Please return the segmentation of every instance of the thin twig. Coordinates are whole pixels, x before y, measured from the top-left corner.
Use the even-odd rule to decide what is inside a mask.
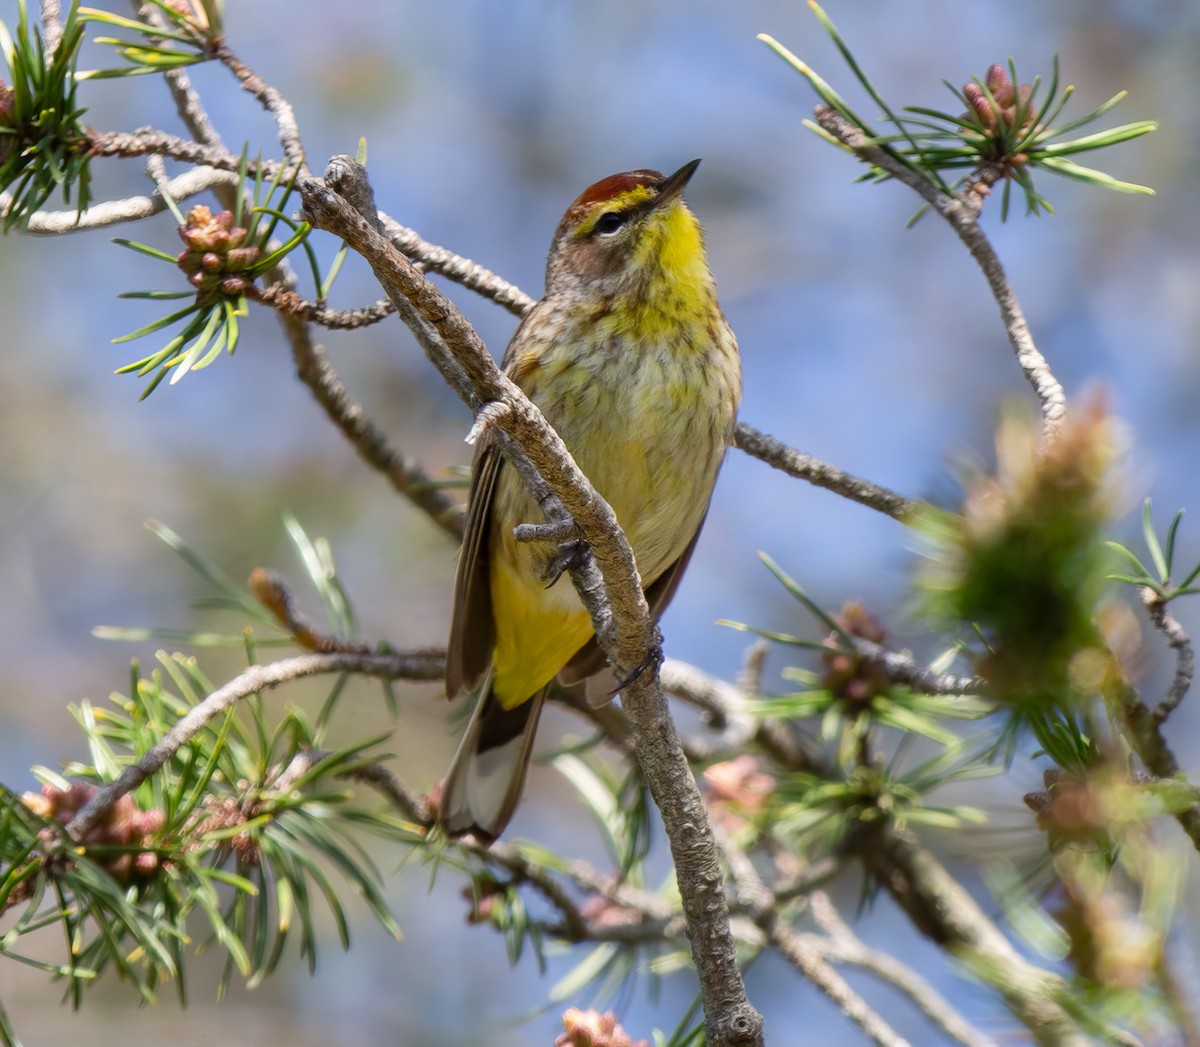
[[[247,586],[258,601],[271,612],[282,627],[306,650],[322,653],[336,652],[371,653],[373,648],[365,644],[347,642],[317,631],[302,613],[296,608],[294,598],[282,579],[276,572],[260,567],[253,570],[248,579]]]
[[[536,301],[516,286],[480,264],[460,256],[445,248],[425,241],[414,231],[398,223],[383,212],[378,212],[384,234],[399,249],[421,270],[436,272],[492,301],[518,316],[524,316]]]
[[[271,160],[245,160],[225,149],[186,139],[152,128],[142,128],[131,132],[92,132],[89,136],[90,154],[94,156],[140,157],[153,154],[199,166],[206,166],[237,174],[244,162],[248,173],[252,177],[260,173],[268,180],[286,166]]]
[[[465,838],[454,843],[458,850],[471,854],[492,866],[499,866],[511,874],[516,881],[530,884],[559,910],[564,922],[565,936],[572,941],[584,940],[587,935],[585,924],[576,903],[549,871],[529,860],[514,846],[496,842],[489,848]],[[435,817],[427,802],[412,794],[388,768],[379,763],[370,763],[340,775],[345,778],[362,782],[386,797],[403,816],[428,831],[435,829]]]
[[[354,330],[380,322],[395,313],[395,308],[391,300],[381,300],[369,306],[353,310],[332,310],[323,302],[316,302],[304,299],[292,289],[279,284],[274,284],[260,290],[252,285],[247,289],[248,296],[258,303],[329,329]]]
[[[455,502],[440,489],[418,461],[396,449],[351,396],[326,358],[322,347],[313,340],[310,328],[303,316],[283,311],[277,313],[292,355],[297,375],[363,460],[386,477],[397,491],[428,516],[453,539],[462,539],[462,514]],[[179,104],[186,105],[188,126],[197,134],[207,134],[207,114],[184,77],[171,85]],[[268,278],[262,297],[293,295],[295,278],[285,259]],[[233,183],[218,187],[218,196],[231,211],[236,202]]]
[[[131,222],[156,215],[169,208],[161,189],[151,194],[101,202],[93,205],[81,212],[71,209],[35,212],[22,232],[42,236],[66,234]],[[209,167],[197,167],[174,178],[163,187],[172,199],[179,202],[219,186],[234,185],[237,180],[234,174]],[[11,195],[0,193],[0,214],[6,213],[12,202]]]
[[[844,1015],[859,1026],[874,1043],[888,1047],[900,1047],[909,1043],[897,1034],[829,964],[818,949],[814,948],[809,936],[799,934],[782,921],[777,921],[767,933],[768,940],[795,969],[813,983],[841,1008]]]
[[[1090,1041],[1080,1030],[1074,1017],[1059,1001],[1067,997],[1067,988],[1061,977],[1025,961],[965,889],[932,854],[889,825],[879,824],[860,834],[854,850],[882,888],[886,890],[922,933],[959,959],[1002,996],[1011,1011],[1044,1047],[1085,1047]]]
[[[164,77],[175,103],[178,115],[196,142],[215,148],[225,148],[222,140],[210,119],[199,95],[192,86],[189,78],[183,69],[167,70]],[[142,16],[157,19],[151,24],[160,24],[156,21],[163,17],[161,11],[151,5],[141,5]]]
[[[326,360],[323,348],[312,340],[307,324],[300,318],[281,314],[298,376],[362,459],[389,480],[395,489],[429,517],[441,529],[452,538],[461,539],[463,522],[461,510],[451,498],[435,484],[420,462],[396,449],[351,396]]]
[[[939,673],[919,664],[909,655],[893,651],[864,638],[847,634],[846,638],[852,642],[856,656],[861,660],[880,667],[892,682],[904,685],[920,693],[932,695],[979,695],[985,693],[987,681],[980,677],[963,677],[948,673]]]
[[[748,854],[731,839],[720,824],[715,823],[713,832],[730,872],[734,887],[735,904],[740,911],[745,910],[770,944],[775,946],[794,968],[836,1004],[847,1018],[859,1025],[874,1042],[885,1047],[901,1047],[907,1043],[865,1002],[825,960],[819,947],[807,936],[799,935],[781,918],[775,898],[756,870]]]
[[[748,696],[760,695],[763,691],[763,680],[766,662],[770,649],[770,642],[760,638],[751,643],[743,656],[743,662],[736,681],[736,686],[741,693]]]
[[[694,741],[689,744],[689,759],[708,759],[721,752],[740,749],[754,737],[758,722],[744,710],[745,696],[739,688],[704,672],[696,667],[673,659],[666,659],[660,670],[663,690],[702,712],[707,726],[720,735],[715,739],[705,739],[702,744]]]
[[[1069,1014],[1057,1001],[1063,989],[1062,979],[1023,960],[983,910],[935,858],[889,824],[881,823],[856,837],[851,850],[923,933],[979,972],[979,976],[1000,993],[1013,1013],[1035,1034],[1039,1043],[1081,1045],[1086,1042]],[[816,753],[784,723],[772,718],[758,719],[754,741],[783,768],[833,779],[833,774]],[[730,697],[729,685],[715,680],[711,687],[697,688],[693,682],[704,673],[688,666],[693,685],[675,692],[719,717],[724,700]]]
[[[116,779],[97,791],[66,828],[68,835],[77,840],[84,836],[106,810],[157,771],[211,720],[249,696],[290,681],[313,675],[335,673],[354,673],[385,679],[440,680],[444,665],[444,652],[433,650],[414,650],[379,654],[347,653],[306,654],[266,664],[253,665],[213,692],[195,706],[137,762],[127,767]]]
[[[240,60],[226,44],[222,43],[216,50],[214,57],[228,68],[238,80],[244,90],[251,94],[273,118],[276,124],[279,139],[288,165],[306,172],[307,168],[299,127],[292,106],[275,88],[268,84],[253,70]]]
[[[781,864],[779,859],[784,852],[796,867],[790,870],[770,887],[777,907],[808,894],[821,885],[834,879],[844,869],[844,863],[839,857],[827,856],[811,863],[799,861],[793,853],[781,844],[776,844],[775,863],[778,869]]]
[[[1002,264],[978,223],[978,198],[968,192],[960,196],[948,195],[922,173],[904,164],[888,151],[871,140],[828,106],[821,105],[815,108],[816,119],[822,128],[850,149],[861,159],[875,165],[916,192],[948,222],[982,270],[1000,310],[1008,339],[1022,371],[1038,397],[1045,435],[1054,436],[1066,415],[1066,398],[1062,387],[1036,345],[1018,300],[1007,279]]]
[[[168,69],[163,75],[176,107],[177,114],[195,141],[220,150],[225,148],[220,136],[211,121],[198,94],[193,87],[185,69]],[[170,29],[167,18],[163,10],[154,4],[131,0],[131,4],[137,16],[148,25],[160,29]],[[156,42],[160,42],[162,38],[150,37]]]
[[[883,513],[903,523],[912,523],[924,504],[905,497],[884,487],[846,473],[809,455],[791,448],[774,438],[740,422],[735,430],[734,445],[744,452],[794,477],[832,491],[848,499]]]
[[[1171,683],[1166,694],[1153,711],[1154,719],[1160,724],[1165,722],[1182,701],[1190,688],[1195,670],[1195,658],[1190,638],[1179,622],[1169,611],[1166,604],[1155,595],[1151,589],[1143,588],[1142,596],[1152,623],[1163,635],[1168,644],[1176,653],[1176,669]]]
[[[937,991],[916,972],[887,953],[866,946],[845,922],[825,891],[814,891],[810,897],[810,908],[816,923],[829,936],[824,948],[824,956],[832,962],[849,964],[871,972],[892,985],[911,999],[933,1024],[966,1047],[995,1047],[995,1041],[972,1027]]]
[[[717,854],[699,791],[682,752],[657,675],[657,630],[648,608],[631,549],[611,509],[581,473],[559,437],[522,391],[500,371],[473,329],[448,299],[428,283],[395,246],[323,182],[304,178],[298,183],[307,216],[314,225],[342,237],[367,260],[391,299],[411,306],[439,335],[472,385],[468,401],[474,408],[489,402],[506,402],[513,410],[496,424],[516,442],[579,527],[603,583],[603,594],[587,592],[574,571],[571,576],[589,613],[597,609],[600,595],[612,618],[593,617],[597,638],[618,678],[631,680],[623,690],[623,704],[635,733],[638,758],[669,838],[704,1005],[708,1040],[714,1047],[762,1044],[762,1018],[747,999],[733,940]],[[453,386],[456,374],[444,374]]]

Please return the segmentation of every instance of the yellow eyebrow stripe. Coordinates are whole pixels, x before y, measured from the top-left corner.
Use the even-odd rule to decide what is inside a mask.
[[[595,204],[588,215],[576,225],[575,234],[579,239],[590,235],[600,217],[607,212],[623,212],[640,206],[652,200],[655,195],[655,191],[645,185],[641,185],[616,195],[609,199]]]

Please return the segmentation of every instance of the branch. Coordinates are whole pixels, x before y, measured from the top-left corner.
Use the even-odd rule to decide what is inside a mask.
[[[817,923],[828,936],[823,945],[824,956],[832,962],[848,964],[869,971],[892,985],[911,999],[915,1006],[950,1037],[967,1047],[995,1047],[995,1041],[976,1030],[920,975],[888,953],[866,946],[844,921],[824,891],[814,891],[809,898],[810,908]]]
[[[454,501],[434,483],[419,461],[393,447],[382,432],[370,419],[363,408],[352,398],[325,357],[323,348],[312,340],[308,325],[299,317],[280,314],[298,376],[361,458],[370,466],[384,475],[397,491],[433,520],[436,525],[452,538],[461,539],[463,523],[461,511]]]
[[[239,81],[243,89],[252,95],[274,119],[288,166],[298,168],[303,172],[307,169],[301,136],[293,108],[284,97],[237,57],[228,46],[223,43],[216,49],[214,57],[227,67]]]
[[[1176,653],[1176,671],[1166,694],[1153,711],[1154,719],[1160,724],[1165,722],[1182,701],[1190,688],[1195,670],[1194,652],[1188,634],[1167,608],[1166,604],[1147,588],[1143,588],[1142,594],[1151,622],[1165,637],[1169,645]]]
[[[61,17],[61,8],[59,0],[41,0],[40,7],[40,19],[43,28],[44,46],[46,55],[51,55],[57,50],[63,31],[63,25]]]
[[[733,444],[741,450],[794,477],[832,491],[848,499],[883,513],[903,523],[911,523],[924,505],[866,480],[851,475],[792,448],[744,423],[738,423]]]
[[[89,139],[91,156],[100,157],[114,156],[123,157],[135,157],[157,155],[197,166],[205,166],[237,174],[243,165],[243,158],[223,148],[181,138],[153,128],[143,128],[132,132],[92,132]],[[247,172],[252,177],[260,173],[268,180],[285,166],[275,161],[246,159],[245,164]]]
[[[313,675],[335,673],[355,673],[384,679],[439,680],[443,672],[444,652],[432,650],[415,650],[385,654],[339,653],[302,655],[266,664],[252,666],[203,699],[136,763],[129,766],[114,780],[99,790],[66,827],[67,835],[78,841],[94,826],[107,809],[157,771],[210,721],[245,698],[283,683]]]
[[[435,523],[453,538],[461,538],[462,520],[459,508],[434,482],[417,460],[398,451],[352,398],[325,357],[322,347],[313,341],[310,330],[302,315],[280,313],[280,319],[299,377],[366,463],[387,477],[397,491],[433,519]],[[195,136],[217,151],[225,152],[196,93],[182,70],[175,70],[168,81],[182,119]],[[266,289],[259,295],[265,300],[273,296],[294,296],[294,277],[285,260],[269,277]],[[215,187],[219,198],[228,209],[234,210],[236,178],[223,174],[225,180]]]
[[[706,673],[694,666],[670,658],[663,663],[660,671],[662,686],[666,692],[701,711],[708,727],[720,734],[718,738],[701,742],[689,741],[688,756],[691,761],[710,759],[719,753],[742,748],[755,736],[759,721],[744,711],[745,697],[741,689]]]
[[[167,203],[160,188],[147,196],[137,196],[95,204],[81,212],[71,209],[34,212],[23,232],[34,235],[56,235],[100,228],[135,221],[155,215],[167,209]],[[166,184],[165,189],[173,200],[182,201],[218,186],[231,186],[236,184],[236,175],[209,167],[199,167],[183,173]],[[7,212],[12,202],[11,195],[0,193],[0,214]]]
[[[1074,1018],[1059,1001],[1068,992],[1063,979],[1026,961],[952,875],[927,851],[889,825],[878,825],[860,835],[855,851],[874,877],[908,915],[920,931],[957,958],[1000,993],[1012,1013],[1033,1033],[1037,1043],[1050,1047],[1085,1047],[1091,1041],[1080,1031]]]
[[[587,936],[585,923],[576,903],[549,871],[530,861],[511,845],[495,842],[489,847],[464,838],[454,843],[459,850],[506,870],[518,881],[529,884],[559,910],[564,922],[565,937],[573,941],[585,940]],[[370,763],[342,775],[347,779],[359,781],[378,791],[406,818],[427,830],[435,828],[435,818],[427,803],[411,794],[389,769],[380,764]]]
[[[733,842],[718,824],[714,832],[733,879],[735,901],[739,908],[748,912],[768,943],[776,947],[792,966],[840,1008],[845,1016],[859,1026],[880,1047],[907,1047],[907,1041],[897,1035],[890,1027],[849,985],[825,960],[819,942],[798,933],[780,916],[775,898],[758,873],[747,853]]]
[[[864,638],[848,634],[838,639],[851,641],[856,655],[861,660],[880,667],[892,682],[904,685],[920,693],[932,695],[984,695],[987,681],[979,677],[962,677],[949,673],[938,673],[917,663],[910,655],[892,651]]]
[[[164,72],[164,79],[174,100],[179,117],[195,141],[216,148],[224,148],[221,138],[210,119],[199,95],[192,86],[184,69],[175,69]],[[152,24],[162,26],[166,18],[159,9],[148,3],[139,8],[140,17]]]
[[[617,676],[631,680],[623,690],[623,703],[635,734],[637,755],[669,838],[705,1010],[708,1041],[715,1047],[762,1043],[762,1018],[747,999],[737,960],[716,848],[696,783],[679,744],[657,674],[657,630],[650,615],[632,553],[612,511],[579,470],[557,434],[519,388],[500,371],[476,333],[449,300],[425,280],[408,259],[347,202],[322,182],[311,178],[298,182],[306,214],[313,224],[343,238],[366,259],[401,314],[409,305],[440,337],[469,383],[467,399],[473,408],[495,402],[508,408],[493,423],[515,441],[577,524],[602,579],[611,621],[594,620],[596,635]],[[457,373],[444,370],[444,377],[457,388]],[[592,594],[579,592],[587,607]]]
[[[978,223],[978,198],[947,195],[921,173],[907,166],[887,150],[876,144],[829,107],[822,105],[815,108],[815,116],[821,127],[858,156],[914,190],[940,215],[947,221],[979,265],[999,307],[1009,341],[1022,371],[1037,396],[1041,410],[1044,435],[1054,436],[1065,418],[1066,400],[1064,390],[1037,348],[1018,300],[1007,280],[1002,264]]]
[[[421,270],[436,272],[498,304],[519,317],[523,317],[536,301],[516,286],[492,271],[443,247],[426,242],[414,231],[398,223],[383,212],[377,212],[384,235]]]
[[[314,302],[305,299],[289,287],[277,283],[260,290],[254,285],[249,285],[246,292],[248,297],[262,305],[329,329],[344,330],[354,330],[377,323],[394,314],[396,307],[388,300],[381,300],[370,306],[352,310],[334,310],[329,308],[325,302]]]
[[[925,504],[844,472],[811,456],[795,450],[744,423],[739,423],[733,444],[741,450],[794,477],[824,488],[907,523]],[[533,298],[492,271],[443,247],[425,241],[414,231],[400,224],[382,211],[375,211],[373,201],[370,213],[355,205],[369,220],[374,213],[385,236],[411,260],[419,270],[436,272],[523,317],[535,302]],[[345,187],[340,183],[332,187],[345,194]]]
[[[1163,723],[1142,701],[1137,689],[1126,681],[1117,667],[1113,673],[1116,703],[1122,714],[1123,732],[1145,768],[1157,778],[1166,779],[1181,776],[1180,766],[1172,750],[1163,737],[1161,729]],[[1192,805],[1175,812],[1176,819],[1197,850],[1200,851],[1200,807]]]
[[[934,857],[885,821],[861,833],[852,843],[852,851],[922,933],[959,959],[1002,995],[1011,1011],[1038,1037],[1038,1043],[1080,1045],[1086,1044],[1070,1014],[1056,1001],[1064,985],[1060,978],[1025,961],[971,897]],[[784,722],[765,718],[758,720],[754,741],[783,769],[814,774],[831,780],[835,777],[800,736]],[[668,676],[676,693],[717,717],[731,696],[728,685],[716,680],[705,687],[696,686],[703,672],[688,666],[689,686],[677,687],[684,674]],[[776,897],[790,897],[794,892],[790,884],[781,884]],[[956,681],[951,693],[962,693],[961,681]]]
[[[891,1029],[829,964],[817,949],[813,948],[809,936],[802,935],[781,921],[777,921],[768,934],[768,939],[793,967],[812,982],[841,1008],[846,1017],[855,1022],[876,1044],[900,1047],[909,1043]]]

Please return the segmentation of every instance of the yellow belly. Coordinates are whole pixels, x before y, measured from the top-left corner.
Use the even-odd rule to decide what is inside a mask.
[[[682,556],[701,523],[731,434],[740,391],[740,375],[734,339],[722,322],[720,344],[697,349],[703,335],[680,339],[671,348],[614,346],[582,356],[552,347],[538,355],[536,364],[522,369],[521,384],[561,436],[582,470],[612,507],[633,549],[644,586],[650,584]],[[493,658],[493,692],[506,708],[521,704],[546,685],[593,635],[590,620],[566,575],[547,590],[544,570],[555,549],[543,544],[517,544],[512,536],[513,526],[543,518],[513,469],[505,468],[499,477],[492,514],[491,583],[496,642]]]

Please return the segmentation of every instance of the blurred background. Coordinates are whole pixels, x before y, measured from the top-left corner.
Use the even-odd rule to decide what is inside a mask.
[[[548,239],[564,208],[584,186],[613,171],[705,160],[687,193],[702,221],[724,308],[741,342],[745,373],[743,419],[820,458],[911,495],[953,498],[952,465],[965,454],[987,457],[1001,403],[1028,395],[981,276],[945,225],[929,218],[905,232],[916,198],[898,186],[856,186],[857,167],[800,126],[815,101],[803,81],[754,38],[770,32],[872,113],[805,4],[775,0],[646,0],[583,5],[540,0],[325,4],[306,0],[227,5],[232,48],[295,104],[312,167],[366,139],[377,202],[399,221],[539,294]],[[238,579],[258,565],[284,571],[311,614],[318,609],[283,533],[284,510],[331,543],[366,639],[408,646],[444,641],[455,549],[358,459],[293,376],[289,352],[271,315],[252,315],[237,355],[137,403],[142,381],[111,372],[152,348],[109,343],[157,316],[153,303],[116,300],[121,291],[176,287],[168,267],[110,245],[104,233],[48,239],[4,237],[0,250],[0,781],[18,791],[34,785],[28,766],[85,756],[66,705],[125,687],[130,656],[152,661],[153,649],[94,640],[94,625],[211,625],[190,603],[208,593],[142,523],[159,518]],[[1013,55],[1023,81],[1049,72],[1053,55],[1078,94],[1066,116],[1081,115],[1124,88],[1130,96],[1111,120],[1159,119],[1157,134],[1084,161],[1157,190],[1157,198],[1123,196],[1042,175],[1057,215],[999,225],[996,206],[984,217],[1041,346],[1072,398],[1098,387],[1129,427],[1132,449],[1120,537],[1136,534],[1135,509],[1152,493],[1161,532],[1176,507],[1199,505],[1200,288],[1197,72],[1200,8],[1183,0],[976,0],[971,4],[828,0],[827,9],[890,102],[957,109],[940,79],[959,85]],[[115,982],[71,1015],[42,974],[0,964],[0,997],[27,1044],[202,1044],[229,1037],[269,1045],[552,1043],[561,1007],[532,1017],[573,957],[509,969],[500,936],[466,923],[460,882],[379,854],[406,938],[394,943],[361,911],[352,952],[341,954],[331,929],[313,980],[294,961],[287,973],[215,1007],[209,959],[196,963],[189,1010],[140,1010]],[[907,592],[917,552],[899,524],[731,453],[693,566],[664,623],[668,654],[729,678],[737,671],[747,638],[713,623],[722,616],[784,631],[816,631],[754,557],[764,549],[829,608],[858,597],[884,619],[893,641],[928,656]],[[345,383],[392,439],[437,475],[468,461],[468,415],[394,319],[360,333],[322,339]],[[764,961],[749,978],[775,1044],[822,1036],[857,1044],[857,1031],[783,967]],[[1008,1027],[999,1001],[956,975],[885,901],[860,917],[862,938],[900,953],[993,1034]],[[421,791],[441,777],[455,742],[436,688],[402,688],[396,771]],[[592,858],[602,853],[585,811],[540,768],[512,830]],[[165,88],[139,79],[88,85],[89,122],[101,129],[180,128]],[[193,71],[225,142],[273,153],[273,127],[222,68]],[[1040,782],[1037,763],[1019,760],[1012,774],[971,795],[1031,854],[1042,842],[1019,798]],[[622,1023],[636,1037],[673,1027],[694,992],[688,978],[669,979],[655,997],[643,982],[622,1007]],[[913,1043],[937,1043],[908,1005],[851,972],[850,978]],[[516,322],[496,305],[450,290],[498,356]],[[95,164],[101,197],[145,192],[141,161]],[[377,687],[356,686],[347,739],[390,723]],[[1188,771],[1198,772],[1196,695],[1172,718],[1171,741]],[[353,308],[379,297],[368,271],[350,261],[335,291],[334,305]],[[173,220],[166,216],[114,232],[177,252]],[[1179,538],[1181,563],[1200,559],[1200,523],[1186,519]],[[216,653],[202,662],[213,680],[234,672],[238,660]],[[272,703],[313,700],[318,685],[271,695]],[[976,843],[931,841],[952,862]],[[542,729],[552,739],[578,723],[552,715]],[[859,883],[839,884],[838,899],[852,914]],[[1185,600],[1177,613],[1195,635],[1200,618]],[[1166,678],[1152,673],[1140,682],[1156,697]],[[770,687],[790,655],[771,654]],[[0,18],[13,25],[16,2],[0,0]],[[84,65],[115,61],[93,48]],[[1194,875],[1186,904],[1200,914]],[[1166,666],[1156,635],[1147,648]]]

